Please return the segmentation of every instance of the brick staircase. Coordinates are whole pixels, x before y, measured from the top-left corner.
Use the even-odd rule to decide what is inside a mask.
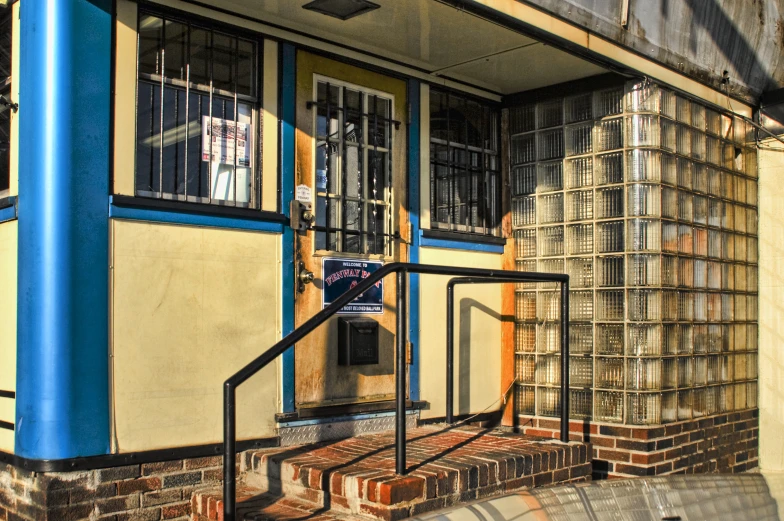
[[[591,474],[590,447],[584,443],[561,444],[552,440],[475,427],[447,428],[443,426],[427,426],[408,431],[407,457],[408,474],[403,477],[395,475],[394,432],[378,433],[339,441],[250,452],[243,455],[242,468],[237,495],[238,520],[309,520],[313,521],[372,520],[394,521],[441,508],[529,487],[588,480]],[[223,502],[220,488],[194,492],[191,503],[193,521],[222,520]]]

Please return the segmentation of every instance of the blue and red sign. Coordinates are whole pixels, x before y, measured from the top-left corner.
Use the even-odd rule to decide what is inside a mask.
[[[383,262],[351,259],[324,258],[322,268],[323,279],[322,298],[324,307],[329,305],[347,291],[369,276],[383,265]],[[373,287],[342,308],[339,314],[383,314],[383,281],[378,281]]]

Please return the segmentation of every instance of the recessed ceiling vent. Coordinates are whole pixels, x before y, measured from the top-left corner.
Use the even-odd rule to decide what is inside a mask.
[[[303,8],[343,20],[347,20],[354,17],[374,10],[381,6],[366,0],[314,0],[303,6]]]

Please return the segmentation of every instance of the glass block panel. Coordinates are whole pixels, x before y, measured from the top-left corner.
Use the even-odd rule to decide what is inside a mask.
[[[564,108],[566,123],[571,123],[589,120],[592,119],[593,93],[585,93],[574,96],[567,97],[564,101]]]
[[[536,324],[516,323],[515,326],[515,351],[519,353],[522,352],[534,352],[536,349]]]
[[[555,161],[553,162],[541,162],[537,164],[537,192],[549,192],[561,190],[563,189],[563,161]]]
[[[623,422],[623,408],[624,393],[620,392],[615,392],[597,391],[595,401],[594,414],[596,421],[617,422]]]
[[[593,219],[594,215],[593,206],[593,198],[594,194],[593,190],[581,190],[566,192],[566,217],[567,221],[576,221]]]
[[[600,188],[596,190],[596,205],[595,212],[597,218],[602,219],[623,217],[624,211],[624,187],[614,187]]]
[[[632,321],[649,321],[660,320],[661,314],[661,292],[656,290],[629,290],[627,295],[628,299],[628,319]]]
[[[514,227],[533,225],[536,223],[536,200],[534,196],[528,196],[515,199],[512,200],[512,223]]]
[[[676,223],[664,221],[661,225],[661,249],[665,252],[678,253],[678,226]]]
[[[562,98],[556,98],[551,100],[540,102],[536,104],[536,121],[538,130],[539,129],[563,125],[563,102]]]
[[[678,193],[676,189],[670,187],[664,186],[662,187],[661,204],[661,216],[670,219],[677,219],[678,215]]]
[[[570,324],[569,333],[569,348],[570,354],[591,354],[593,350],[593,326],[590,324]]]
[[[511,137],[511,160],[514,165],[536,162],[536,134],[533,133]]]
[[[692,129],[685,125],[676,125],[676,145],[675,150],[679,155],[690,156],[692,152],[691,148],[692,142]]]
[[[592,414],[592,402],[593,394],[591,390],[576,390],[572,389],[570,392],[570,418],[583,419],[589,419]]]
[[[596,305],[595,314],[597,320],[607,320],[611,321],[624,319],[624,290],[601,290],[596,292]]]
[[[528,386],[517,386],[515,393],[515,407],[518,414],[526,414],[531,415],[535,414],[535,388]]]
[[[516,256],[519,258],[536,257],[537,234],[535,229],[525,229],[523,230],[517,230],[514,232],[516,248]]]
[[[593,123],[579,124],[571,125],[566,127],[566,155],[570,156],[588,154],[593,151],[592,137],[593,131]]]
[[[635,184],[627,185],[626,189],[628,195],[627,216],[661,216],[661,189],[660,185],[650,184]]]
[[[509,134],[517,134],[530,131],[535,130],[536,126],[536,105],[532,103],[511,108],[509,113],[510,127]]]
[[[596,133],[596,148],[598,152],[603,152],[622,148],[624,145],[623,118],[617,118],[615,119],[610,119],[597,122],[595,131]]]
[[[570,288],[589,288],[593,287],[594,276],[593,263],[593,257],[580,257],[578,258],[570,258],[566,260],[566,269],[570,279]]]
[[[537,325],[537,352],[550,354],[555,353],[560,353],[561,332],[560,323],[554,322],[549,322]]]
[[[537,390],[538,414],[543,416],[554,417],[558,417],[560,414],[560,390],[556,388],[551,388],[539,387]]]
[[[614,358],[598,357],[596,360],[596,370],[595,383],[596,387],[606,389],[623,389],[624,385],[624,358]]]
[[[516,320],[534,320],[537,318],[536,313],[536,307],[537,297],[536,292],[517,292],[515,297],[516,301],[515,311],[516,315]]]
[[[627,243],[629,251],[661,251],[661,222],[657,220],[639,219],[632,219],[628,221],[628,239]]]
[[[602,287],[622,287],[624,284],[624,256],[603,256],[596,258],[597,286]]]
[[[596,184],[600,185],[622,183],[624,179],[623,164],[623,152],[615,152],[606,154],[598,155],[595,158],[595,174]]]
[[[662,163],[661,176],[663,184],[672,185],[677,185],[678,174],[677,163],[677,158],[670,154],[662,153]]]
[[[642,254],[638,255],[629,255],[627,258],[627,285],[632,286],[659,286],[662,282],[661,274],[662,262],[662,258],[658,255],[649,255]]]
[[[515,369],[516,379],[518,383],[527,383],[531,384],[535,383],[535,377],[536,373],[535,368],[535,355],[517,355],[515,359]]]
[[[596,351],[598,354],[611,355],[621,355],[624,351],[624,326],[621,324],[596,324]]]
[[[564,230],[562,226],[557,226],[553,227],[541,228],[538,231],[538,247],[537,251],[538,255],[543,257],[550,256],[563,255],[564,251]]]
[[[678,319],[678,291],[664,290],[662,293],[662,320],[669,321],[673,321]]]
[[[582,157],[580,158],[572,158],[565,161],[566,171],[566,188],[572,188],[588,187],[593,185],[593,157]]]
[[[545,292],[539,292],[537,299],[537,319],[554,323],[546,325],[554,327],[558,325],[560,317],[560,292],[554,291],[549,291]]]
[[[591,254],[594,250],[594,224],[577,224],[566,226],[567,239],[567,250],[568,254],[573,255]]]
[[[678,410],[677,393],[673,392],[662,393],[661,397],[662,405],[662,414],[661,418],[663,423],[668,423],[677,421]]]
[[[661,355],[662,339],[661,324],[630,324],[628,327],[628,339],[626,349],[626,354],[630,356],[654,356]]]
[[[561,358],[560,355],[541,355],[536,358],[536,378],[538,384],[547,385],[560,385]]]
[[[646,394],[630,393],[628,397],[627,419],[630,424],[637,425],[653,425],[661,423],[661,395],[657,393],[655,394]]]
[[[559,223],[564,221],[563,197],[563,193],[556,193],[539,196],[538,201],[538,222],[542,224]]]
[[[534,194],[537,188],[536,169],[536,165],[526,165],[512,168],[512,196],[529,195]]]
[[[624,221],[611,221],[597,224],[597,249],[599,253],[624,252]]]
[[[549,130],[537,132],[537,160],[544,161],[564,158],[564,138],[562,129]]]
[[[539,259],[537,263],[538,267],[537,271],[541,273],[564,273],[564,259],[549,258],[547,259]],[[558,283],[554,282],[542,282],[537,284],[539,289],[554,288],[558,287]]]
[[[624,93],[623,88],[612,88],[596,92],[594,104],[594,117],[599,118],[622,113],[624,105],[623,103]]]
[[[663,337],[662,348],[663,354],[668,355],[673,355],[678,353],[678,344],[680,336],[678,324],[664,324],[662,327],[662,339]]]
[[[662,389],[674,389],[677,385],[677,358],[662,358]]]
[[[655,147],[660,146],[661,142],[659,117],[651,115],[634,115],[626,117],[626,147]]]
[[[655,182],[661,180],[661,152],[655,150],[645,149],[634,149],[626,152],[626,176],[627,180],[635,182]]]
[[[592,291],[572,291],[570,294],[569,306],[570,314],[570,320],[579,321],[589,321],[593,319],[593,310],[594,300]]]
[[[678,387],[682,388],[691,387],[693,383],[692,357],[677,357],[678,375]]]
[[[593,359],[590,357],[576,357],[572,356],[570,360],[569,368],[570,372],[570,378],[569,385],[575,387],[591,387],[593,383]]]

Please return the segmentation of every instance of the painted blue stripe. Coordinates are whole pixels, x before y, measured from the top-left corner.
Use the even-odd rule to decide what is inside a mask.
[[[494,253],[502,254],[504,251],[504,246],[502,245],[479,243],[439,239],[424,237],[420,237],[419,244],[423,247],[428,247],[448,249]]]
[[[177,211],[146,208],[137,208],[122,206],[109,205],[109,216],[113,218],[171,224],[186,225],[217,228],[268,232],[273,233],[283,233],[284,225],[278,222],[272,222],[223,216],[208,215]]]
[[[410,105],[411,119],[408,129],[408,133],[409,217],[411,223],[412,239],[409,250],[409,263],[420,263],[419,241],[413,239],[419,237],[420,229],[420,193],[419,189],[420,179],[420,133],[421,129],[420,112],[420,82],[416,80],[408,80],[408,101]],[[420,392],[420,357],[421,351],[419,330],[420,318],[420,282],[418,274],[411,274],[409,282],[410,295],[409,304],[409,339],[413,346],[412,361],[409,373],[409,392],[411,400],[419,400]]]
[[[21,2],[20,25],[19,174],[18,327],[15,454],[30,459],[59,459],[107,454],[110,450],[108,328],[109,307],[108,266],[108,216],[111,86],[112,0],[37,0]]]
[[[281,211],[288,217],[290,210],[289,205],[293,197],[295,178],[295,122],[296,100],[296,50],[293,45],[284,43],[281,47],[280,110],[281,117],[280,126]],[[290,227],[286,227],[282,237],[282,335],[286,336],[294,330],[295,322],[294,310],[295,278],[295,269],[294,232]],[[295,408],[295,354],[293,346],[282,354],[282,412],[293,412]]]
[[[11,205],[7,207],[0,209],[0,223],[17,219],[17,202],[15,196],[10,198]]]

